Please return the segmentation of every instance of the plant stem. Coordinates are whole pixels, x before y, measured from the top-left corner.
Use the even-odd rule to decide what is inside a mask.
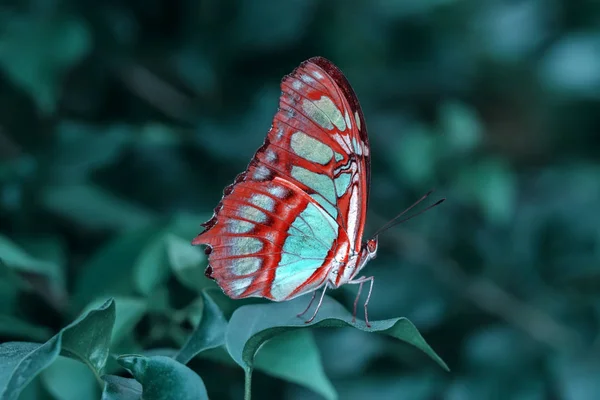
[[[250,368],[245,368],[245,381],[244,400],[251,400],[251,379],[252,369]]]

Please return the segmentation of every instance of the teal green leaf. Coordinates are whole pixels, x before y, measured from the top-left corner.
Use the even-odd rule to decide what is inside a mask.
[[[127,232],[121,234],[102,247],[92,256],[90,260],[82,265],[79,275],[76,281],[72,300],[80,309],[101,296],[130,295],[134,292],[133,275],[133,265],[143,249],[161,227],[151,226]],[[116,275],[120,279],[115,279]]]
[[[165,236],[164,231],[160,231],[155,236],[145,247],[141,252],[134,265],[133,270],[133,277],[136,289],[141,293],[148,296],[156,287],[167,279],[169,275],[169,267],[166,253]]]
[[[206,257],[203,252],[199,247],[191,245],[191,240],[187,240],[172,234],[166,236],[166,246],[169,263],[174,274],[181,283],[192,290],[200,292],[204,288],[215,285],[211,280],[205,277],[204,272],[206,265]]]
[[[15,15],[10,19],[3,21],[3,32],[0,42],[0,67],[8,77],[30,95],[42,112],[47,113],[52,113],[56,106],[56,102],[60,94],[60,88],[64,74],[80,60],[91,48],[91,34],[85,22],[81,19],[65,15],[59,16],[55,14],[51,17],[35,18]]]
[[[79,361],[64,357],[58,357],[47,369],[42,372],[41,377],[44,386],[54,399],[59,400],[69,400],[96,399],[100,393],[98,384],[92,371]]]
[[[189,368],[171,358],[163,356],[159,356],[147,357],[135,355],[126,355],[118,358],[118,361],[124,368],[128,369],[138,382],[140,382],[143,388],[143,396],[144,400],[160,400],[167,399],[190,400],[199,400],[208,399],[208,397],[205,386],[201,378]]]
[[[255,368],[273,376],[310,388],[315,392],[321,394],[324,398],[334,400],[338,398],[337,392],[325,374],[318,349],[311,331],[305,329],[290,331],[274,337],[266,342],[257,353],[254,362]]]
[[[64,276],[62,268],[56,263],[40,260],[30,255],[15,243],[3,235],[0,235],[0,259],[6,266],[15,271],[20,272],[32,273],[46,277],[49,281],[62,288],[64,284]]]
[[[229,322],[226,335],[226,347],[232,357],[246,372],[246,395],[249,396],[251,374],[255,364],[254,359],[259,348],[270,339],[278,335],[299,329],[311,327],[353,327],[365,332],[383,334],[394,337],[413,346],[422,351],[447,371],[447,366],[443,361],[426,342],[412,323],[407,318],[397,318],[379,321],[370,321],[372,327],[368,328],[363,321],[352,322],[352,316],[340,303],[326,296],[315,320],[308,324],[295,315],[304,309],[307,299],[303,297],[289,302],[260,304],[244,306],[235,311]],[[296,374],[301,375],[307,372],[302,370],[296,370]],[[290,364],[289,368],[294,369],[294,364]]]
[[[101,400],[141,400],[142,392],[142,385],[134,379],[111,375],[105,375],[101,378],[105,381],[105,386],[102,395]]]
[[[109,300],[100,307],[85,314],[66,327],[44,344],[17,342],[4,343],[0,345],[0,400],[16,400],[24,387],[37,375],[53,363],[61,352],[65,355],[78,360],[90,367],[96,376],[100,376],[109,354],[109,348],[111,333],[115,318],[115,308],[113,300]]]
[[[42,201],[46,209],[51,212],[69,219],[90,229],[106,229],[125,230],[143,227],[152,222],[157,217],[153,212],[107,191],[100,187],[86,183],[50,186],[45,189],[42,196]]]
[[[12,337],[34,341],[43,342],[49,339],[53,335],[49,328],[32,324],[22,319],[7,315],[0,315],[0,336],[8,337]]]
[[[128,335],[134,328],[147,311],[147,307],[146,300],[140,298],[121,296],[116,296],[113,298],[116,308],[116,314],[114,326],[112,330],[111,343],[112,345],[116,345]],[[98,307],[106,301],[105,299],[100,299],[91,303],[85,308],[88,310]]]
[[[61,343],[60,337],[55,337],[42,345],[36,343],[18,342],[13,342],[5,343],[0,345],[0,400],[16,400],[25,386],[30,383],[32,379],[51,364],[59,356]]]
[[[224,344],[227,321],[214,301],[203,291],[202,296],[204,306],[201,321],[187,341],[177,354],[174,359],[186,365],[190,360],[203,351],[217,347]]]

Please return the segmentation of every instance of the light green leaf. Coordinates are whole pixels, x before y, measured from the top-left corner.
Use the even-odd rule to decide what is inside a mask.
[[[365,332],[384,334],[401,340],[421,350],[447,371],[448,368],[442,359],[433,351],[410,321],[405,318],[397,318],[379,321],[370,321],[372,327],[368,328],[363,321],[352,322],[352,316],[341,304],[326,296],[315,320],[308,324],[295,315],[304,309],[307,299],[301,298],[287,302],[262,304],[244,306],[235,311],[229,322],[226,335],[226,346],[231,356],[246,371],[246,396],[249,397],[251,377],[255,356],[259,348],[268,340],[276,336],[287,332],[310,327],[353,327]],[[296,374],[301,375],[307,372],[302,370],[295,370]],[[294,364],[288,366],[293,372]],[[306,380],[299,377],[298,380]]]
[[[54,362],[61,352],[67,356],[78,360],[90,367],[96,376],[100,376],[108,357],[111,332],[115,317],[115,308],[113,300],[109,300],[102,306],[85,314],[63,329],[56,335],[44,344],[17,342],[4,343],[0,345],[0,400],[16,400],[24,387],[36,376]]]
[[[200,292],[204,288],[214,285],[211,280],[205,277],[204,272],[206,265],[206,257],[200,248],[191,245],[191,240],[186,240],[174,235],[170,234],[166,238],[166,245],[169,263],[175,275],[180,282],[192,290]]]
[[[85,365],[73,359],[62,357],[58,357],[41,375],[42,382],[50,394],[57,400],[70,400],[93,399],[98,398],[99,392],[98,385],[94,375]]]
[[[264,343],[256,355],[254,362],[254,367],[266,373],[309,388],[325,397],[323,398],[334,400],[338,398],[337,392],[325,374],[318,349],[311,331],[307,330],[295,330],[276,336]]]
[[[42,342],[47,340],[53,335],[49,328],[32,324],[22,319],[6,315],[0,315],[0,336],[9,337],[17,337],[21,339],[25,339]]]
[[[110,295],[131,295],[134,291],[132,274],[133,266],[141,251],[161,227],[155,226],[145,228],[127,232],[119,235],[95,253],[90,260],[81,266],[79,275],[75,283],[73,298],[78,307],[82,308],[99,297]],[[117,275],[120,279],[114,279]]]
[[[73,184],[47,187],[43,192],[42,201],[46,209],[91,229],[110,229],[123,230],[139,228],[148,225],[157,217],[153,212],[114,195],[99,187],[85,183]]]
[[[223,345],[225,340],[225,334],[227,325],[227,321],[218,307],[212,299],[207,294],[203,292],[202,297],[204,305],[202,319],[192,334],[184,345],[174,358],[181,363],[186,364],[197,355],[203,351]]]
[[[161,231],[144,247],[136,261],[133,268],[133,278],[137,290],[145,295],[150,295],[160,283],[164,282],[169,277],[169,267],[166,254],[165,233]]]
[[[145,300],[140,298],[120,296],[114,296],[114,300],[116,308],[116,316],[111,338],[111,344],[116,345],[130,333],[143,316],[147,310],[147,305]],[[100,299],[93,302],[85,308],[88,310],[95,308],[105,302],[105,299]]]
[[[32,273],[44,276],[61,289],[64,284],[64,278],[62,269],[58,264],[37,259],[31,256],[11,240],[0,234],[0,259],[3,263],[14,271]]]
[[[138,382],[136,380],[112,375],[105,375],[101,378],[105,381],[105,386],[102,395],[101,400],[142,400],[142,385]]]
[[[83,20],[66,15],[50,17],[34,20],[29,17],[18,15],[3,22],[3,33],[0,39],[0,67],[9,78],[29,94],[37,104],[38,108],[45,113],[51,113],[55,110],[56,101],[60,93],[60,88],[64,74],[82,58],[91,48],[91,36],[87,26]]]
[[[141,383],[143,388],[143,396],[144,400],[160,400],[167,399],[190,400],[199,400],[208,399],[208,397],[205,386],[201,378],[190,369],[184,365],[168,357],[162,356],[147,357],[134,355],[120,356],[117,361],[124,367],[130,371],[137,381]]]

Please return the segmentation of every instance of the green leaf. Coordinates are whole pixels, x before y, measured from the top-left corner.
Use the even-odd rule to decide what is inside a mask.
[[[57,400],[69,400],[92,399],[98,398],[99,390],[94,374],[83,364],[73,359],[62,357],[58,357],[46,370],[42,372],[41,377],[43,383],[48,392],[52,394],[53,398]]]
[[[149,242],[141,252],[134,265],[133,270],[133,276],[134,282],[138,291],[145,295],[150,295],[160,283],[164,282],[169,277],[169,269],[166,252],[165,237],[164,231],[161,231]]]
[[[29,94],[37,104],[38,108],[47,114],[54,111],[57,99],[60,94],[60,88],[62,79],[67,70],[77,63],[91,49],[91,35],[86,24],[83,20],[64,15],[44,18],[33,18],[23,15],[14,15],[14,17],[3,22],[3,30],[0,42],[0,67],[9,78]]]
[[[42,201],[46,209],[56,214],[69,219],[90,229],[108,229],[123,230],[139,228],[147,225],[155,219],[156,215],[151,211],[144,208],[125,199],[120,198],[101,188],[88,183],[79,183],[67,185],[50,186],[45,189],[42,196]]]
[[[143,388],[143,396],[144,400],[160,400],[169,398],[181,400],[197,400],[208,399],[208,397],[205,386],[201,378],[190,369],[184,365],[168,357],[162,356],[147,357],[134,355],[120,356],[117,361],[124,367],[130,371],[137,381],[141,383]]]
[[[21,339],[26,339],[34,341],[40,341],[40,342],[48,340],[53,335],[49,328],[32,324],[26,321],[12,316],[0,315],[0,336],[9,337],[13,337]]]
[[[447,364],[434,352],[411,322],[405,318],[397,318],[379,321],[371,321],[371,328],[367,327],[363,321],[352,322],[352,316],[341,304],[326,296],[318,315],[309,325],[295,315],[303,310],[307,300],[303,297],[289,302],[260,304],[244,306],[235,311],[229,322],[226,335],[226,346],[231,356],[246,371],[246,395],[249,396],[251,374],[254,367],[254,359],[259,348],[268,340],[280,334],[310,327],[352,327],[366,332],[383,334],[394,337],[418,348],[434,360],[444,369],[448,370]],[[287,366],[290,370],[289,374],[295,373],[299,376],[308,372],[295,369],[295,365],[299,360]],[[304,377],[296,379],[305,381]]]
[[[130,333],[143,316],[147,310],[147,305],[145,300],[140,298],[120,296],[114,296],[114,300],[116,308],[116,314],[114,326],[112,330],[111,345],[116,345]],[[100,299],[91,303],[86,309],[87,310],[95,308],[105,302],[105,299]]]
[[[206,265],[206,257],[202,251],[197,247],[191,245],[191,241],[183,239],[175,235],[169,234],[166,238],[167,253],[170,266],[178,280],[184,285],[192,290],[200,292],[203,289],[214,285],[211,280],[205,277],[204,272]]]
[[[212,299],[204,291],[201,295],[203,300],[204,305],[202,319],[190,337],[174,358],[181,363],[186,364],[197,355],[203,351],[223,345],[225,340],[225,334],[227,325],[227,321],[218,307]]]
[[[142,396],[142,385],[138,382],[136,380],[112,375],[105,375],[101,378],[105,381],[105,386],[102,395],[101,400],[141,400]]]
[[[276,377],[305,386],[322,395],[324,398],[334,400],[338,398],[337,392],[325,374],[318,349],[311,331],[307,330],[295,330],[276,336],[264,343],[257,354],[254,363],[255,368]]]
[[[115,317],[115,308],[113,300],[109,300],[102,306],[85,314],[63,329],[56,335],[44,344],[17,342],[4,343],[0,345],[0,400],[16,400],[24,387],[37,375],[53,363],[61,352],[65,355],[83,362],[90,367],[96,376],[100,376],[108,357],[111,332]]]
[[[90,260],[81,266],[79,275],[75,283],[73,300],[80,309],[100,297],[110,295],[131,295],[134,291],[132,275],[133,266],[141,251],[161,227],[151,226],[121,234],[102,247],[94,254]]]
[[[11,269],[18,272],[23,272],[37,274],[43,276],[60,288],[64,287],[64,275],[62,269],[58,264],[37,259],[31,256],[11,240],[4,236],[0,235],[0,260]]]

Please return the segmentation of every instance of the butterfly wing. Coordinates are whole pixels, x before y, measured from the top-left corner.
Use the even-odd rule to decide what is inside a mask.
[[[263,146],[256,152],[247,169],[228,187],[212,218],[204,224],[205,230],[193,240],[193,244],[207,244],[209,257],[208,276],[215,279],[229,297],[263,297],[278,301],[289,299],[316,289],[324,284],[332,271],[341,277],[348,258],[360,250],[367,204],[370,173],[369,147],[365,123],[359,103],[350,85],[340,70],[328,60],[316,56],[304,62],[282,81],[279,107]]]

